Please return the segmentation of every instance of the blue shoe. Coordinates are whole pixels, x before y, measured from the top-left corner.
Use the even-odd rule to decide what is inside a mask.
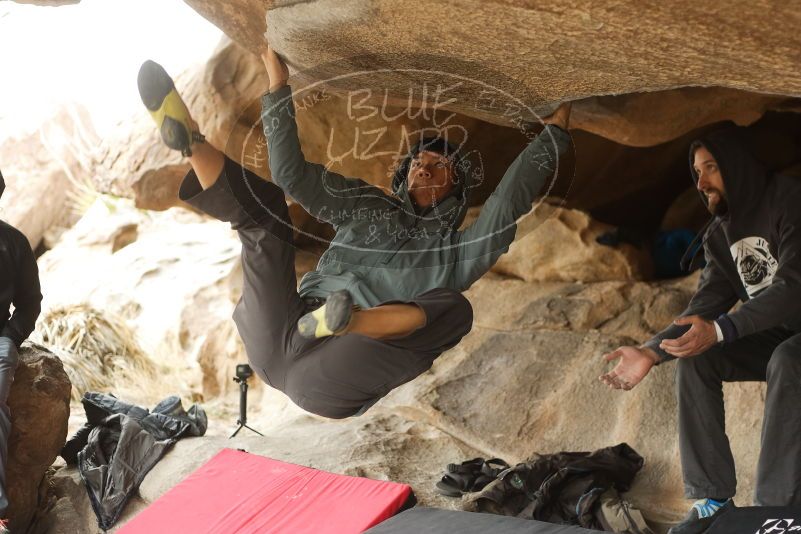
[[[706,498],[696,501],[684,520],[670,529],[667,534],[703,534],[719,516],[723,512],[735,507],[732,498],[722,502]]]

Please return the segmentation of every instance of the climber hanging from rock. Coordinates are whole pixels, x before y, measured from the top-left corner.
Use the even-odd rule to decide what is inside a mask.
[[[725,428],[722,382],[767,381],[761,450],[758,464],[755,502],[761,506],[801,506],[801,494],[801,314],[801,182],[791,177],[770,174],[752,155],[740,129],[734,128],[713,133],[690,146],[690,170],[698,190],[712,217],[701,237],[707,262],[689,306],[675,322],[640,347],[622,347],[604,356],[607,361],[619,361],[613,370],[599,377],[612,388],[628,390],[637,385],[655,365],[677,358],[677,382],[679,442],[686,496],[698,499],[684,521],[670,530],[671,534],[703,533],[722,511],[731,507],[736,490],[735,466]],[[730,311],[737,301],[744,303],[738,309]]]
[[[139,90],[167,145],[188,155],[192,168],[182,182],[179,198],[217,219],[231,223],[242,243],[243,292],[233,316],[253,369],[264,382],[284,392],[301,408],[324,417],[339,418],[359,415],[393,389],[425,372],[442,352],[455,346],[472,328],[472,306],[461,293],[486,272],[514,240],[517,219],[528,212],[547,178],[553,174],[558,156],[569,146],[568,124],[569,106],[563,105],[548,119],[546,128],[517,157],[471,227],[459,232],[468,205],[469,177],[454,146],[441,137],[420,139],[397,168],[392,182],[393,196],[359,179],[346,178],[305,159],[300,147],[287,66],[269,46],[262,56],[269,79],[269,90],[262,98],[262,122],[267,142],[272,183],[259,178],[204,140],[165,70],[148,60],[139,71]],[[305,275],[297,289],[292,230],[285,193],[315,217],[334,226],[336,234],[314,270]],[[381,225],[395,230],[378,235],[375,217],[361,217],[366,213],[380,213]]]

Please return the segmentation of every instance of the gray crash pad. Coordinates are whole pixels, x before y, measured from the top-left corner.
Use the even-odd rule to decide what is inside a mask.
[[[597,531],[574,526],[559,525],[532,520],[528,520],[491,514],[444,510],[433,508],[415,507],[391,518],[368,530],[365,534],[429,534],[440,533],[479,534],[494,533],[519,534],[597,534]]]

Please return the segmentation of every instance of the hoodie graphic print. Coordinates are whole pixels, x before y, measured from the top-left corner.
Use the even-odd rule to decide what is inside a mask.
[[[748,295],[753,298],[763,289],[771,285],[778,267],[778,262],[770,252],[770,244],[766,239],[758,236],[749,236],[738,241],[730,247],[731,253],[741,280]]]

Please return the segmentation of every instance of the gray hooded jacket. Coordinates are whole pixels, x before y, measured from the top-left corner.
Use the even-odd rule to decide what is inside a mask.
[[[724,334],[724,343],[770,328],[782,326],[794,332],[801,332],[801,181],[793,177],[770,174],[751,153],[740,129],[733,128],[715,132],[700,140],[717,161],[725,187],[729,208],[727,214],[712,221],[704,235],[704,248],[707,264],[702,273],[697,290],[682,316],[699,315],[708,320],[716,320]],[[671,325],[644,344],[652,349],[665,361],[674,358],[658,347],[663,339],[675,339],[688,330],[688,326]],[[690,167],[693,179],[697,183],[698,177],[692,165],[694,155],[690,153]],[[729,312],[737,301],[744,302],[736,311]]]
[[[472,174],[466,172],[458,194],[449,196],[435,206],[418,213],[408,193],[405,179],[396,185],[396,197],[359,179],[348,178],[305,160],[298,138],[291,87],[285,86],[262,97],[262,121],[267,142],[272,180],[314,217],[333,226],[336,234],[314,270],[303,277],[299,291],[302,296],[326,298],[331,292],[346,288],[351,293],[356,304],[365,308],[393,300],[407,300],[435,288],[466,289],[486,272],[508,248],[515,236],[517,219],[529,212],[536,196],[556,168],[559,154],[564,153],[570,142],[569,134],[556,126],[549,126],[525,148],[509,167],[493,194],[485,203],[477,220],[464,231],[457,230],[465,215]]]

